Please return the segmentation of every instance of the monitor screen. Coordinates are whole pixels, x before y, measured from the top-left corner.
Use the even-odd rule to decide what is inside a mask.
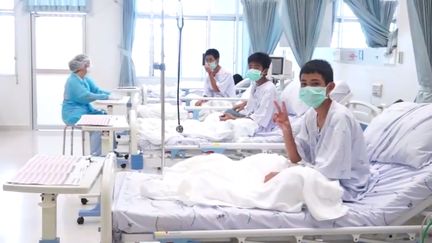
[[[271,57],[272,71],[272,75],[283,75],[283,71],[284,59],[283,57]]]

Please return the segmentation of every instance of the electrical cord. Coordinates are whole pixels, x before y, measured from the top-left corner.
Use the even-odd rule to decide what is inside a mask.
[[[429,234],[428,233],[431,226],[432,228],[432,221],[429,221],[428,225],[427,226],[424,231],[423,230],[421,242],[423,243],[427,242],[425,241]]]
[[[179,30],[179,37],[178,60],[177,81],[177,118],[178,124],[176,128],[177,133],[182,133],[183,131],[183,127],[180,122],[180,99],[179,101],[180,95],[180,82],[181,66],[180,61],[181,63],[181,50],[182,44],[181,46],[182,40],[182,30],[184,26],[184,22],[183,11],[181,3],[181,0],[179,0],[179,12],[177,15],[177,26]]]
[[[426,238],[427,238],[430,227],[432,227],[432,222],[431,217],[432,219],[432,213],[428,213],[423,220],[421,227],[420,238],[421,236],[421,243],[424,243]],[[426,225],[426,228],[423,227]]]

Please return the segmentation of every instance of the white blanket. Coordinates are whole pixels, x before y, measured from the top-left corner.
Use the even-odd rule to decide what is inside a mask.
[[[221,100],[209,100],[211,101],[204,102],[202,105],[202,107],[227,107],[227,109],[228,109],[233,106],[236,102],[233,102]],[[215,110],[208,109],[204,109],[200,111],[199,112],[199,120],[202,121],[206,120],[209,115],[213,113],[217,113],[219,114],[222,112]],[[195,94],[190,94],[185,97],[191,98],[195,98],[202,97]],[[194,106],[195,104],[199,99],[195,99],[197,100],[191,100],[191,105]]]
[[[219,113],[211,113],[205,121],[201,122],[197,120],[189,119],[183,120],[181,123],[184,129],[182,134],[176,132],[177,120],[166,120],[165,125],[165,135],[166,141],[180,141],[184,138],[191,138],[204,139],[209,142],[218,142],[235,141],[243,137],[253,136],[258,127],[256,123],[247,118],[227,121],[219,121]],[[161,143],[160,133],[161,129],[161,123],[160,119],[154,118],[138,118],[136,126],[140,139],[146,140],[155,145],[160,145]]]
[[[165,200],[179,200],[189,205],[199,204],[229,206],[244,208],[257,208],[287,212],[299,212],[305,204],[315,219],[320,220],[326,220],[338,218],[346,214],[348,209],[342,203],[343,190],[340,186],[338,181],[330,181],[317,171],[309,167],[295,166],[289,167],[286,159],[282,156],[271,154],[259,154],[248,157],[240,161],[234,161],[221,154],[210,154],[197,156],[183,161],[165,170],[163,176],[150,177],[142,182],[141,190],[142,196],[154,199]],[[263,182],[265,175],[272,171],[281,171],[278,175],[266,183]]]
[[[161,145],[161,122],[160,118],[137,118],[135,128],[138,132],[138,136],[139,140],[147,141],[154,145]],[[166,141],[173,140],[180,140],[184,137],[182,135],[176,132],[177,120],[166,120],[165,125],[165,137]]]
[[[138,116],[141,118],[158,118],[160,121],[161,113],[161,104],[159,103],[154,103],[152,104],[147,104],[138,106],[137,109]],[[177,119],[177,106],[169,103],[165,103],[165,119],[168,120],[173,120]],[[180,117],[181,119],[185,119],[188,117],[188,113],[184,108],[182,105],[180,108]]]
[[[160,86],[161,85],[157,84],[152,85],[146,84],[144,89],[145,89],[149,98],[159,98],[160,96]],[[177,96],[177,86],[173,85],[168,86],[167,84],[165,87],[165,97],[168,98],[176,98]],[[184,91],[180,90],[180,95],[181,97],[184,96]]]

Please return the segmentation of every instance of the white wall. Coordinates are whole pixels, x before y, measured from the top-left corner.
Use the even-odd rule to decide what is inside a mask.
[[[30,37],[30,15],[22,12],[22,5],[23,1],[15,0],[16,4],[15,33],[16,57],[17,63],[17,77],[14,76],[0,77],[0,126],[29,127],[31,122],[31,72]]]
[[[103,88],[110,90],[118,86],[121,64],[120,51],[122,28],[122,1],[106,0],[92,0],[92,11],[87,17],[86,26],[87,30],[86,35],[87,54],[91,57],[92,64],[91,71],[91,76],[96,80],[97,84]]]
[[[406,0],[400,0],[397,22],[399,33],[398,50],[404,53],[404,63],[391,66],[375,66],[332,63],[335,74],[335,79],[347,81],[354,93],[354,99],[382,104],[389,104],[399,98],[406,100],[413,100],[418,89],[418,85],[406,5]],[[118,47],[121,41],[122,11],[121,1],[107,0],[92,0],[92,12],[88,15],[86,26],[87,30],[86,37],[87,53],[91,56],[92,62],[91,75],[102,88],[111,89],[117,86],[120,69],[120,52]],[[0,127],[31,127],[31,90],[30,19],[29,14],[23,11],[22,0],[16,0],[16,39],[18,82],[17,84],[15,77],[0,77]],[[377,82],[384,84],[383,97],[379,99],[373,99],[371,93],[371,84]]]
[[[91,75],[101,87],[109,90],[117,86],[120,70],[120,55],[119,46],[121,42],[122,22],[122,1],[106,0],[92,0],[92,10],[86,18],[86,53],[91,57],[92,63]],[[22,0],[15,0],[16,12],[15,22],[18,83],[15,76],[5,77],[0,77],[0,128],[5,128],[9,127],[18,128],[31,128],[31,122],[32,103],[31,92],[31,53],[30,14],[24,11]]]
[[[408,18],[406,0],[399,0],[399,6],[397,14],[397,25],[399,29],[398,46],[398,51],[403,53],[403,63],[389,66],[383,65],[377,66],[356,64],[344,64],[336,62],[332,62],[335,76],[335,80],[345,80],[350,86],[354,94],[353,99],[367,101],[379,105],[383,104],[388,105],[398,99],[402,99],[406,101],[413,101],[419,88],[417,78],[413,48]],[[383,83],[383,94],[381,98],[372,97],[372,83]]]

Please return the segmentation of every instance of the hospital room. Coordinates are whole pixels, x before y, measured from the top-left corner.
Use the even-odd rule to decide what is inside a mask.
[[[432,1],[428,0],[0,0],[0,181],[2,185],[0,192],[0,243],[112,243],[297,242],[406,242],[419,243],[432,242],[432,9]]]

